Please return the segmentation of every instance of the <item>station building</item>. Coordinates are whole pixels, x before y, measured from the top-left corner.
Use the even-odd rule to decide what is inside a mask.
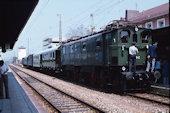
[[[141,12],[140,12],[136,10],[126,10],[125,20],[129,22],[130,23],[132,23],[138,25],[140,27],[149,28],[153,29],[166,27],[169,26],[169,3],[168,3],[161,5],[145,11]]]

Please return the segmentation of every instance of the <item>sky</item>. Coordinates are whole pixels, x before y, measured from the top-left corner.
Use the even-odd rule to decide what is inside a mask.
[[[70,30],[71,29],[75,29],[80,26],[82,25],[86,28],[90,29],[91,27],[92,19],[89,15],[93,14],[93,20],[96,31],[97,31],[101,30],[99,29],[105,26],[114,20],[117,20],[121,18],[119,17],[125,17],[125,10],[129,9],[130,10],[137,10],[140,12],[144,11],[149,9],[169,2],[169,0],[39,0],[39,1],[31,16],[28,21],[26,25],[19,36],[17,41],[14,46],[13,50],[9,51],[2,55],[4,59],[10,59],[14,56],[18,56],[18,47],[24,46],[27,50],[27,54],[33,54],[42,51],[43,40],[47,38],[58,38],[59,36],[59,23],[60,17],[61,15],[62,29],[62,39],[65,40],[68,38],[67,35]]]

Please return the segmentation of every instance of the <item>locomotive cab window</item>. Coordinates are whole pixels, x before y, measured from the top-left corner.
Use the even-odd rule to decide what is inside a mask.
[[[126,30],[124,30],[120,32],[120,35],[121,43],[128,43],[128,39],[130,35],[130,31]]]
[[[150,32],[148,31],[144,31],[141,33],[142,43],[148,43],[148,39],[150,35]]]

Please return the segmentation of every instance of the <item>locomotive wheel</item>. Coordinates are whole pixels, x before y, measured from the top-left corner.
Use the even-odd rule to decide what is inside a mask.
[[[70,72],[68,71],[66,71],[66,78],[69,79],[70,77]]]
[[[99,84],[100,88],[103,88],[105,84],[104,73],[103,71],[100,71],[99,78]]]
[[[83,78],[82,72],[79,72],[78,75],[78,82],[81,82],[82,76]]]
[[[95,74],[94,73],[90,73],[89,75],[89,79],[90,85],[94,86],[92,85],[94,85],[96,81],[95,80]]]
[[[77,75],[76,71],[73,71],[73,80],[76,81],[76,75]]]

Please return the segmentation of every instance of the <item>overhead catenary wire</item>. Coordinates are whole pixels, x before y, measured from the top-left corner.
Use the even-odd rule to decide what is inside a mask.
[[[106,3],[108,4],[109,2],[109,5],[102,5],[102,7],[100,7],[94,10],[92,13],[93,14],[95,18],[97,18],[102,14],[106,12],[110,12],[109,13],[114,10],[112,10],[112,9],[116,8],[112,6],[116,6],[120,4],[126,0],[118,0],[120,1],[113,2],[111,3],[110,1]],[[71,26],[75,26],[73,27],[84,24],[85,23],[90,20],[90,13],[89,16],[85,16],[83,19],[83,17],[79,19],[81,20],[74,22],[76,23],[71,24]],[[104,16],[102,16],[102,19],[99,20],[102,20],[104,18],[107,18]],[[97,23],[101,23],[101,21],[97,21]],[[106,13],[107,15],[109,14],[107,13]],[[69,26],[68,24],[67,26]],[[89,24],[88,26],[90,26]]]
[[[75,22],[73,24],[65,24],[68,26],[74,26],[78,24],[80,22],[84,23],[84,21],[90,20],[87,18],[90,18],[90,15],[89,10],[92,10],[90,9],[95,10],[90,12],[93,13],[100,8],[101,8],[106,5],[112,1],[114,0],[109,0],[109,1],[103,4],[100,4],[103,2],[99,2],[101,3],[96,5],[96,4],[93,5],[89,8],[88,8],[82,12],[81,11],[80,15],[77,15],[72,17],[73,19],[71,19],[65,22],[66,23],[70,22],[71,23],[71,22],[69,21],[74,19]],[[81,16],[83,13],[84,15],[85,16]],[[97,7],[97,9],[95,8],[93,7]],[[89,14],[85,14],[86,12]],[[80,18],[77,18],[78,17]],[[77,20],[78,19],[80,20]],[[77,24],[74,24],[75,23]]]

